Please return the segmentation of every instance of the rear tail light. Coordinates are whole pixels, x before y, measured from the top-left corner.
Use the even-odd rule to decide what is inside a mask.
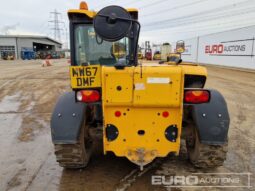
[[[185,90],[184,97],[184,102],[187,103],[199,104],[200,103],[205,103],[209,102],[210,98],[210,92],[207,90]]]
[[[89,103],[96,102],[100,100],[100,95],[99,91],[95,90],[80,90],[82,91],[78,91],[76,94],[76,97],[77,101],[82,102]]]

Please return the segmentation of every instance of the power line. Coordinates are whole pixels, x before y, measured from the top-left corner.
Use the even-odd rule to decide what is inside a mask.
[[[178,32],[178,31],[171,32],[171,31],[166,34],[161,35],[161,37],[165,39],[165,40],[169,39],[167,40],[172,39],[169,41],[174,41],[177,39],[175,38],[183,39],[187,39],[194,38],[198,36],[208,35],[211,34],[215,34],[215,33],[227,31],[232,30],[236,30],[241,28],[254,27],[255,27],[254,23],[245,23],[241,25],[240,24],[229,26],[224,27],[224,30],[222,30],[222,26],[217,27],[210,29],[202,29],[187,31],[186,30],[184,34],[183,31]],[[178,34],[178,37],[176,37],[176,34]],[[174,35],[174,38],[171,38],[171,36],[173,37]]]
[[[103,6],[101,4],[97,6],[95,6],[95,9],[97,9],[108,5],[113,4],[113,2],[117,1],[116,0],[112,0],[106,3],[108,4],[105,5],[104,3]]]
[[[173,10],[175,11],[175,10],[186,7],[195,5],[196,4],[202,3],[210,0],[200,0],[196,1],[194,3],[194,1],[181,5],[176,6],[171,8],[167,8],[162,10],[158,10],[150,13],[151,14],[143,14],[145,15],[141,14],[140,16],[144,17],[161,14],[165,12],[169,12]]]
[[[54,31],[54,39],[59,41],[60,43],[61,41],[61,36],[60,31],[61,31],[64,29],[60,26],[62,25],[63,27],[64,22],[60,20],[61,14],[62,13],[57,12],[57,10],[52,11],[54,12],[50,12],[51,16],[52,14],[54,18],[54,20],[51,20],[47,22],[53,23],[53,28],[50,29]]]
[[[130,4],[136,4],[136,3],[139,3],[139,1],[136,0],[130,1],[130,2],[125,2],[124,6],[130,6]],[[141,1],[140,1],[141,2]]]
[[[166,1],[170,1],[168,0],[160,0],[156,1],[152,3],[144,5],[145,6],[138,7],[138,9],[142,9],[150,7],[154,5],[160,4]]]
[[[218,28],[222,28],[222,25],[224,25],[224,28],[229,27],[242,26],[251,25],[255,25],[255,21],[253,20],[255,17],[254,15],[254,17],[250,17],[251,19],[250,21],[246,22],[244,22],[248,20],[247,19],[235,20],[235,23],[229,21],[227,22],[218,23],[214,24],[205,25],[201,26],[197,26],[181,27],[181,29],[173,30],[175,29],[165,31],[161,31],[160,35],[161,34],[162,35],[166,34],[169,35],[169,33],[180,33],[195,32],[203,30],[213,30]],[[146,31],[143,33],[151,32],[153,31]],[[189,30],[187,29],[196,29],[194,30]],[[231,26],[225,26],[228,25],[231,24]],[[233,25],[234,24],[236,25]]]
[[[196,13],[183,16],[184,17],[179,17],[171,19],[167,19],[162,21],[159,21],[161,22],[178,21],[186,19],[189,19],[197,17],[200,18],[204,16],[205,15],[211,14],[216,15],[218,14],[216,13],[223,11],[232,10],[232,9],[237,7],[237,5],[240,9],[240,5],[241,6],[245,5],[251,1],[253,0],[247,0],[247,1],[235,4],[223,6],[224,7],[216,8],[212,9]],[[145,23],[144,26],[152,24],[150,25],[153,25],[158,23],[160,22],[155,21],[157,22],[155,22]]]
[[[41,24],[40,28],[39,33],[43,33],[43,35],[46,31],[47,29],[48,31],[49,23],[47,20],[46,22],[42,23],[44,24]]]
[[[170,1],[168,0],[156,0],[158,1],[154,1],[153,3],[146,4],[142,6],[136,8],[140,9],[144,9],[155,5],[160,4],[166,1]],[[142,2],[140,0],[140,2],[136,0],[134,0],[132,1],[123,3],[125,4],[121,6],[124,6],[122,7],[129,6],[130,8],[130,5]],[[108,5],[113,3],[114,2],[116,1],[114,0],[110,2],[108,2]],[[103,6],[98,6],[94,8],[99,8]]]
[[[144,23],[143,28],[148,28],[148,29],[153,27],[153,28],[157,27],[162,28],[169,28],[186,24],[196,23],[208,21],[215,20],[219,18],[223,18],[228,17],[241,15],[251,13],[249,12],[253,12],[255,7],[253,7],[248,9],[246,8],[242,10],[237,11],[234,13],[227,13],[219,15],[214,13],[213,15],[209,16],[200,16],[197,18],[193,18],[190,16],[186,16],[182,18],[168,19],[160,22],[156,22],[145,24]]]
[[[184,25],[190,25],[190,27],[194,27],[193,24],[197,23],[201,23],[203,22],[216,20],[218,18],[210,19],[212,18],[208,19],[210,18],[207,19],[198,21],[199,20],[191,22],[189,21],[179,24],[181,25],[176,24],[171,26],[159,27],[155,30],[166,29],[178,27]],[[236,14],[229,15],[227,15],[231,17],[236,16],[244,15],[252,13],[254,13],[255,9],[253,9],[249,10],[249,11]],[[147,28],[147,31],[154,31],[155,29],[156,28],[148,30]],[[236,22],[236,21],[234,22],[232,21],[233,24],[237,23]]]

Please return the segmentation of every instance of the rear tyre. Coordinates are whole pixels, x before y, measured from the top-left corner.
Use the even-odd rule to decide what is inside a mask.
[[[58,162],[60,166],[61,166],[68,169],[73,169],[82,168],[86,167],[89,161],[91,155],[92,149],[92,141],[89,136],[88,130],[88,126],[86,124],[85,120],[82,128],[81,129],[79,138],[77,143],[75,144],[55,144],[55,154]]]
[[[223,145],[209,145],[203,144],[200,142],[197,130],[193,126],[192,132],[188,138],[186,140],[186,144],[188,155],[190,161],[195,167],[200,168],[216,168],[220,166],[223,166],[224,161],[226,160],[226,156],[228,147],[228,142]]]

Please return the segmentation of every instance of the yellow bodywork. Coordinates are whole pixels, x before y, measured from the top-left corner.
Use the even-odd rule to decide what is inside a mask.
[[[82,14],[87,16],[92,19],[96,16],[97,12],[95,11],[90,10],[76,9],[72,9],[68,11],[68,15],[75,14]],[[126,10],[130,13],[132,14],[133,13],[138,13],[138,10],[134,8],[127,8]]]
[[[94,65],[86,66],[70,66],[71,87],[76,90],[93,88],[101,88],[102,92],[103,126],[103,137],[104,153],[112,152],[121,157],[126,157],[134,163],[142,167],[150,162],[157,157],[165,157],[170,153],[179,154],[181,137],[183,108],[184,80],[185,74],[202,75],[207,76],[206,68],[185,64],[178,65],[174,64],[149,64],[136,67],[132,66],[121,69],[117,69],[114,67]],[[92,19],[96,16],[96,12],[85,10],[70,10],[67,14],[83,14]],[[111,141],[107,136],[106,131],[108,126],[113,126],[117,128],[118,132],[116,132],[117,138]],[[177,133],[174,139],[169,140],[166,136],[166,129],[170,127],[174,127]],[[127,9],[135,18],[139,12],[135,9]],[[161,59],[161,54],[155,54],[154,59]],[[119,53],[116,57],[121,56]]]
[[[142,68],[138,67],[132,67],[121,70],[117,70],[113,67],[102,67],[102,84],[103,102],[104,124],[105,127],[110,124],[116,126],[119,131],[118,138],[114,141],[109,141],[104,135],[104,152],[110,151],[114,152],[117,156],[124,156],[137,165],[143,166],[149,163],[156,157],[164,157],[170,152],[179,153],[182,116],[182,100],[183,92],[182,69],[179,67],[151,67],[147,66]],[[168,141],[165,137],[165,129],[171,125],[176,125],[178,129],[178,137],[175,142]],[[115,111],[119,111],[123,114],[119,117],[115,116]],[[169,117],[163,117],[162,112],[169,112]],[[138,131],[144,131],[144,135],[139,135]],[[116,88],[121,85],[121,92]]]
[[[149,163],[157,157],[164,157],[170,153],[174,153],[178,155],[180,147],[180,140],[182,125],[183,104],[184,78],[184,74],[197,74],[207,76],[206,69],[200,66],[180,65],[156,65],[145,65],[141,67],[128,67],[118,70],[114,67],[100,66],[71,66],[70,71],[72,87],[77,89],[77,73],[81,70],[85,72],[87,67],[91,71],[93,67],[98,67],[100,72],[96,74],[96,80],[102,89],[102,102],[104,118],[104,134],[103,138],[104,148],[104,154],[111,150],[116,155],[122,157],[126,157],[131,161],[139,166],[143,166]],[[166,128],[172,125],[176,126],[178,131],[176,140],[172,142],[168,140],[165,135]],[[117,139],[112,141],[107,139],[106,132],[107,125],[113,125],[118,128],[118,135]],[[164,117],[162,112],[168,112],[170,116]],[[91,88],[87,86],[79,86],[78,89]],[[83,76],[78,77],[87,78],[86,73],[82,72]],[[115,115],[116,111],[121,112],[120,116]],[[143,135],[138,134],[139,131],[144,131]]]
[[[97,12],[88,10],[77,9],[73,9],[68,11],[68,15],[73,14],[84,14],[88,16],[88,17],[92,19],[96,16]]]
[[[154,53],[153,60],[161,60],[161,54],[156,53],[155,55]]]

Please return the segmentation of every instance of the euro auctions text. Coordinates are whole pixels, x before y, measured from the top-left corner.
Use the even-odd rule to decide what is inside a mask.
[[[155,186],[163,186],[168,188],[171,187],[220,187],[241,188],[251,188],[250,178],[251,174],[252,173],[193,173],[187,176],[177,175],[164,176],[158,175],[153,175],[151,178],[151,184]]]

